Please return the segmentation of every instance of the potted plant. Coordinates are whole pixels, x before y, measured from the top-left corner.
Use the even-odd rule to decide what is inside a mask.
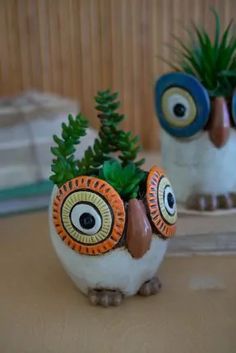
[[[162,128],[161,135],[162,160],[166,171],[170,176],[176,195],[177,201],[185,208],[201,211],[213,211],[219,209],[230,209],[236,207],[236,169],[235,164],[236,142],[236,37],[231,21],[221,34],[220,21],[218,14],[213,10],[215,21],[215,33],[212,39],[205,29],[194,25],[190,31],[188,44],[179,38],[175,38],[178,44],[177,50],[178,62],[169,64],[174,71],[163,75],[157,81],[155,87],[155,103],[158,118]]]
[[[81,161],[74,158],[75,146],[79,144],[81,137],[86,135],[88,123],[82,114],[74,118],[70,115],[67,124],[63,122],[61,137],[54,136],[55,146],[51,149],[54,156],[51,179],[55,184],[49,211],[51,240],[59,258],[67,272],[80,290],[89,297],[91,303],[104,306],[121,304],[123,297],[137,294],[148,295],[158,292],[160,288],[160,282],[155,275],[166,251],[168,240],[175,233],[176,213],[175,197],[170,184],[161,168],[154,166],[148,173],[140,167],[145,161],[136,159],[140,148],[137,137],[118,128],[119,123],[124,119],[124,115],[117,113],[120,103],[117,99],[118,94],[107,90],[98,93],[95,98],[97,114],[100,124],[100,130],[93,146],[86,150]]]

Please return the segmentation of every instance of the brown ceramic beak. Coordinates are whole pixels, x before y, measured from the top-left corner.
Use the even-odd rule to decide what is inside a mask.
[[[126,239],[126,245],[131,255],[135,258],[140,258],[147,252],[150,247],[151,242],[152,238],[152,229],[147,216],[144,204],[141,200],[131,199],[128,204],[128,219]]]
[[[212,108],[210,120],[208,126],[208,131],[210,139],[214,145],[218,148],[219,148],[223,147],[226,143],[229,137],[230,131],[230,117],[227,105],[227,103],[224,97],[215,97],[212,103]]]

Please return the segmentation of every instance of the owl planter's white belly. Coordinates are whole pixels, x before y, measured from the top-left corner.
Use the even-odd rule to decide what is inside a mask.
[[[168,241],[160,238],[155,234],[153,234],[150,248],[141,259],[134,259],[125,247],[120,247],[98,256],[92,256],[80,254],[66,245],[57,234],[52,218],[52,202],[49,208],[50,234],[53,246],[64,268],[75,284],[84,294],[88,294],[88,291],[92,289],[104,289],[119,290],[123,295],[128,296],[136,294],[144,282],[153,278],[166,252]],[[55,187],[53,194],[55,196],[56,189]]]
[[[162,130],[161,135],[162,163],[170,179],[174,189],[177,201],[184,204],[190,196],[197,193],[218,195],[227,193],[236,192],[236,131],[231,129],[229,138],[225,146],[221,148],[217,148],[210,142],[208,132],[199,132],[196,136],[187,139],[175,138]]]

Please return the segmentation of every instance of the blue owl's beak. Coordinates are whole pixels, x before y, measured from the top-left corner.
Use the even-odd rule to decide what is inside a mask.
[[[212,102],[212,107],[210,119],[209,123],[207,127],[209,135],[210,140],[211,140],[215,147],[220,148],[224,146],[228,140],[230,132],[230,116],[228,108],[227,103],[224,97],[216,97]]]

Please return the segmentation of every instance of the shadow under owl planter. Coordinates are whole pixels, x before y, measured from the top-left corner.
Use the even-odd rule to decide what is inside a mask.
[[[137,144],[138,139],[127,132],[117,129],[117,125],[125,118],[116,111],[119,106],[116,93],[106,91],[98,93],[96,98],[98,114],[101,124],[99,136],[95,141],[94,146],[86,151],[83,160],[75,161],[73,155],[75,151],[74,145],[79,143],[79,138],[86,134],[87,121],[79,114],[75,119],[69,115],[69,123],[62,125],[62,137],[53,136],[58,147],[53,147],[52,151],[55,156],[52,167],[53,174],[51,179],[56,184],[54,188],[49,212],[50,224],[50,236],[56,252],[66,271],[79,289],[87,296],[92,304],[106,306],[119,305],[124,297],[138,294],[146,296],[157,293],[160,288],[160,283],[156,275],[157,270],[166,252],[168,239],[175,234],[177,213],[174,194],[170,184],[163,171],[154,165],[149,172],[143,171],[140,167],[144,161],[136,159],[139,148]]]
[[[205,30],[194,27],[189,46],[177,39],[179,44],[180,63],[178,67],[171,65],[177,71],[165,74],[157,80],[155,88],[155,102],[157,115],[162,128],[161,135],[162,162],[167,174],[173,177],[172,183],[175,191],[177,202],[186,209],[191,209],[201,211],[213,211],[219,209],[231,209],[236,207],[236,165],[235,160],[236,148],[236,36],[231,33],[231,23],[220,37],[220,23],[218,15],[214,12],[216,22],[215,37],[212,41]]]

